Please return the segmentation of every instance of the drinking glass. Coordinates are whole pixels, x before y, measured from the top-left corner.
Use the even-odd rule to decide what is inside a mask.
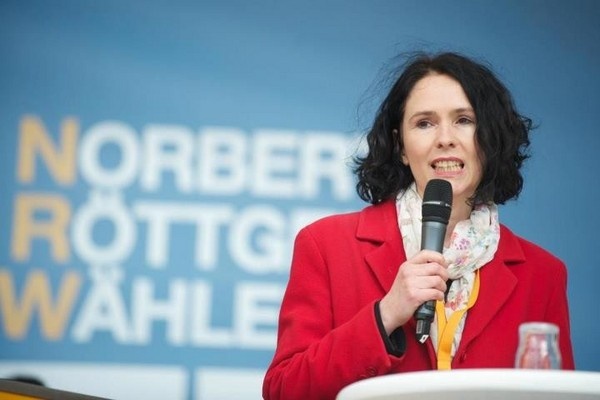
[[[515,359],[515,368],[540,369],[561,369],[561,356],[558,344],[559,327],[555,324],[544,322],[528,322],[520,325],[519,330],[519,345]]]

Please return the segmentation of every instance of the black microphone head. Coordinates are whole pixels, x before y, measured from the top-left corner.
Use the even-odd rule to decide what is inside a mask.
[[[433,221],[440,222],[447,225],[450,217],[452,202],[452,187],[449,181],[439,179],[432,179],[427,184],[424,192],[422,208],[422,221]]]

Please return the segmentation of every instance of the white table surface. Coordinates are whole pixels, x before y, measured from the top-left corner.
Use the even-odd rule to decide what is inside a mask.
[[[339,393],[336,400],[454,400],[474,400],[478,399],[493,400],[507,399],[512,400],[585,400],[600,399],[600,372],[547,370],[507,369],[463,369],[448,371],[427,371],[395,374],[371,378],[351,384]]]

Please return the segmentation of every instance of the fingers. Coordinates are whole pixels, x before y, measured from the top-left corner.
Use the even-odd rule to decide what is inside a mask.
[[[447,263],[442,254],[429,250],[422,250],[409,260],[405,261],[400,267],[391,288],[380,302],[380,310],[386,331],[390,332],[410,319],[419,305],[430,300],[443,300],[447,288],[446,281],[448,280]]]
[[[428,289],[432,289],[438,292],[441,292],[443,299],[443,295],[445,292],[447,287],[446,280],[441,277],[437,275],[428,275],[420,277],[414,279],[413,288],[414,286],[417,290]]]
[[[446,283],[447,277],[444,268],[437,265],[425,265],[421,270],[428,270],[437,271],[440,267],[443,274],[429,274],[419,270],[416,274],[399,271],[398,281],[402,282],[401,287],[404,292],[406,297],[412,303],[417,305],[429,300],[443,300],[445,291],[447,287]]]
[[[414,256],[414,257],[406,261],[415,264],[432,263],[436,263],[442,266],[447,267],[447,263],[445,259],[441,253],[435,251],[429,250],[421,250],[421,251]]]
[[[446,267],[436,262],[413,263],[411,259],[411,262],[406,262],[402,264],[398,272],[399,278],[409,282],[414,279],[425,277],[439,277],[442,282],[448,280],[449,275]],[[416,285],[421,288],[428,286]],[[420,282],[418,279],[413,282]]]
[[[395,281],[390,290],[383,298],[380,302],[380,311],[386,332],[390,333],[399,326],[404,325],[413,315],[418,306],[427,301],[432,300],[443,300],[446,287],[445,279],[437,275],[418,275],[410,274],[406,277],[400,270]],[[431,267],[446,269],[436,264]]]

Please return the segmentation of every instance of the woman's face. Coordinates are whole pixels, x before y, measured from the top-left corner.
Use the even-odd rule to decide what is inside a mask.
[[[476,124],[475,113],[460,84],[455,80],[446,75],[430,74],[417,82],[408,97],[402,122],[402,139],[403,143],[402,162],[410,167],[416,182],[418,192],[422,198],[427,182],[432,179],[444,179],[452,183],[454,204],[464,204],[474,193],[482,177],[482,167],[476,143]]]

